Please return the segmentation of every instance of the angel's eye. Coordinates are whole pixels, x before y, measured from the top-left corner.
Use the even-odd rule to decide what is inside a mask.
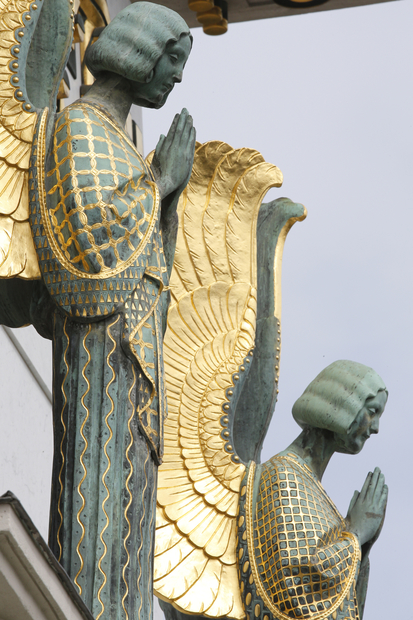
[[[368,408],[368,410],[371,414],[375,415],[377,412],[375,408]]]
[[[177,62],[178,61],[178,57],[177,56],[173,54],[169,54],[170,59],[174,62]]]

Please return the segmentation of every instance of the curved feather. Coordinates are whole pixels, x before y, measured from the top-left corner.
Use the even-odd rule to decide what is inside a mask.
[[[29,171],[31,150],[38,116],[36,107],[42,107],[50,104],[49,96],[56,91],[70,46],[71,34],[71,6],[68,0],[40,0],[37,4],[31,0],[0,0],[0,278],[17,277],[27,279],[36,279],[41,277],[29,224]],[[44,100],[42,106],[38,100],[31,101],[28,92],[28,82],[35,83]],[[40,34],[41,44],[33,51],[31,47],[36,38],[40,20],[47,36]],[[48,27],[47,20],[54,24],[56,34]],[[39,50],[47,50],[46,57],[42,58]],[[67,28],[63,28],[62,19],[67,19]],[[62,58],[56,61],[61,52]]]
[[[236,557],[236,522],[240,485],[245,469],[233,447],[231,420],[238,393],[247,375],[255,338],[257,304],[256,283],[256,229],[258,213],[263,196],[270,187],[282,185],[282,175],[278,168],[265,162],[259,153],[251,149],[233,149],[225,143],[213,142],[197,146],[192,176],[177,208],[180,224],[170,286],[173,300],[168,313],[168,324],[164,341],[164,354],[168,404],[168,418],[165,424],[165,447],[164,464],[159,468],[154,590],[159,597],[169,601],[179,610],[214,617],[244,618],[238,583]]]
[[[34,29],[40,11],[31,9],[32,3],[27,0],[0,0],[0,187],[0,277],[4,278],[17,276],[30,279],[40,276],[29,224],[29,199],[28,192],[30,155],[37,117],[27,97],[24,71],[25,57],[21,44]]]

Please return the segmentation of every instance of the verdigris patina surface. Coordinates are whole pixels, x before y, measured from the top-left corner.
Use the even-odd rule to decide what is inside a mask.
[[[180,485],[165,492],[159,490],[165,518],[159,518],[160,539],[165,539],[168,527],[175,526],[181,532],[188,531],[184,543],[191,542],[199,514],[211,500],[197,483],[191,503],[188,496],[183,500],[182,470],[186,467],[194,481],[202,458],[215,461],[218,469],[201,479],[208,492],[228,498],[228,489],[233,490],[236,507],[236,542],[228,538],[225,552],[220,559],[222,564],[227,564],[232,550],[237,560],[241,605],[237,608],[237,599],[225,588],[229,577],[223,565],[220,574],[223,598],[233,603],[226,617],[260,618],[264,620],[299,618],[339,620],[362,619],[369,574],[369,554],[380,533],[384,520],[388,490],[379,467],[368,474],[362,489],[354,493],[345,520],[321,486],[321,479],[331,457],[335,452],[359,454],[370,435],[378,432],[380,418],[387,401],[387,392],[383,380],[370,368],[351,361],[338,361],[325,368],[308,387],[293,407],[293,417],[304,430],[288,448],[261,465],[251,461],[243,466],[242,480],[237,479],[241,472],[227,467],[225,482],[220,480],[219,466],[225,463],[218,441],[211,441],[212,419],[198,421],[200,441],[198,465],[188,463],[188,457],[195,464],[195,442],[192,435],[192,450],[183,450],[183,468],[161,475],[161,482],[168,475],[171,487],[178,470],[181,478]],[[172,569],[162,581],[164,601],[169,578],[171,604],[161,603],[167,618],[176,619],[190,618],[183,612],[183,604],[195,594],[188,589],[188,597],[180,599],[179,585],[175,582]],[[223,538],[224,526],[211,532],[204,521],[198,532],[198,546],[210,553],[219,548]],[[197,592],[197,604],[211,616],[210,594]],[[184,559],[176,564],[190,582],[191,572]],[[181,436],[189,438],[188,426],[183,419]],[[159,547],[159,555],[165,563],[170,558]],[[228,500],[226,519],[229,526],[231,514]]]
[[[2,166],[13,180],[3,189],[1,211],[3,261],[0,267],[3,286],[1,321],[14,327],[31,321],[42,335],[53,339],[53,408],[55,441],[49,545],[76,585],[94,617],[108,620],[152,617],[152,572],[157,470],[162,458],[163,426],[166,409],[163,370],[163,334],[168,301],[166,290],[175,241],[177,201],[190,176],[196,136],[187,110],[176,116],[167,135],[160,138],[151,167],[144,161],[123,129],[131,104],[160,108],[181,76],[193,43],[187,25],[174,11],[143,1],[128,7],[115,18],[89,50],[86,61],[97,80],[86,97],[53,115],[56,91],[70,46],[71,2],[67,0],[35,4],[18,0],[7,4],[0,16],[5,35],[1,44],[5,50],[6,94],[10,99],[1,105]],[[27,62],[31,52],[38,51],[38,63]],[[42,64],[49,68],[44,75],[40,70]]]
[[[293,223],[305,217],[305,208],[284,198],[261,206],[262,195],[271,184],[279,186],[282,179],[280,172],[248,149],[234,150],[221,142],[197,145],[192,176],[178,206],[179,228],[175,258],[170,282],[172,298],[164,344],[168,415],[165,425],[165,460],[159,471],[154,587],[168,620],[208,617],[279,619],[298,618],[345,620],[362,616],[368,576],[368,553],[382,526],[387,494],[384,479],[378,470],[369,475],[360,494],[355,494],[345,521],[319,484],[326,466],[334,451],[357,453],[370,433],[378,432],[378,421],[388,397],[384,384],[373,370],[353,362],[336,362],[317,377],[294,407],[294,415],[305,430],[288,449],[261,466],[259,462],[261,448],[276,399],[281,347],[281,262],[284,240]]]

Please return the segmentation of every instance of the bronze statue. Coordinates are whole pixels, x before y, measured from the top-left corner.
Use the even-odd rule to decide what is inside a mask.
[[[139,1],[119,13],[89,50],[85,61],[97,79],[85,98],[54,114],[56,86],[62,74],[50,76],[49,62],[64,68],[65,56],[70,48],[70,1],[60,0],[37,5],[21,0],[14,1],[14,13],[0,15],[10,31],[2,44],[10,58],[3,62],[14,85],[9,98],[16,115],[11,124],[7,112],[11,104],[3,101],[1,134],[3,165],[16,180],[3,190],[2,219],[2,322],[14,325],[31,322],[41,334],[53,340],[53,380],[54,454],[49,545],[76,585],[94,617],[108,620],[152,617],[152,572],[157,470],[162,459],[163,423],[166,412],[163,370],[163,333],[168,301],[168,272],[175,245],[177,200],[190,175],[196,136],[187,110],[176,116],[167,135],[160,138],[151,168],[137,151],[123,128],[132,103],[160,109],[175,84],[179,82],[193,42],[187,25],[175,12],[158,5]],[[42,73],[32,63],[36,48],[51,81],[44,89]],[[23,25],[20,33],[14,29],[13,19]],[[22,233],[31,229],[32,238]],[[39,72],[38,85],[33,71]],[[15,160],[23,152],[25,159]]]
[[[304,430],[291,446],[266,463],[259,465],[261,447],[276,400],[281,344],[281,301],[280,278],[283,243],[293,223],[305,217],[305,208],[284,198],[260,206],[268,177],[257,178],[266,164],[218,142],[197,146],[192,176],[178,208],[180,226],[170,285],[172,297],[164,343],[168,414],[165,424],[165,459],[159,471],[154,586],[167,620],[186,620],[203,617],[265,620],[295,618],[346,620],[362,617],[368,576],[368,554],[382,527],[388,491],[379,469],[369,475],[361,492],[354,495],[346,520],[339,514],[319,482],[333,452],[359,453],[367,437],[378,430],[378,421],[388,398],[385,386],[374,370],[353,362],[336,362],[323,371],[310,385],[294,406],[293,415]]]

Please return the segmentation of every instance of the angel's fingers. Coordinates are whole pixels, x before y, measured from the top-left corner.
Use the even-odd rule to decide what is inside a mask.
[[[176,133],[179,120],[181,115],[177,114],[176,114],[173,120],[165,140],[165,147],[169,148],[169,147],[174,139]]]
[[[384,485],[380,500],[379,505],[381,510],[384,511],[387,505],[388,495],[388,486],[386,485]]]
[[[192,117],[190,117],[188,111],[184,108],[179,116],[175,132],[175,137],[180,141],[190,118],[190,123],[192,126]]]
[[[182,129],[182,130],[181,134],[177,137],[179,137],[181,146],[184,146],[189,142],[193,125],[193,120],[192,118],[189,114],[186,119],[186,122]]]
[[[155,148],[155,155],[158,155],[160,151],[161,150],[166,138],[165,137],[162,133]]]
[[[380,498],[383,492],[383,491],[385,484],[385,478],[383,474],[384,473],[380,473],[375,490],[374,495],[375,498]]]
[[[373,498],[375,494],[376,489],[381,471],[378,467],[376,467],[371,477],[371,480],[368,488],[367,495],[369,498]]]
[[[359,491],[355,490],[351,500],[350,503],[348,510],[348,513],[350,513],[356,502],[360,494]]]
[[[190,139],[192,152],[194,153],[195,149],[196,141],[196,131],[195,127],[192,127],[191,132]]]
[[[369,472],[366,478],[360,493],[360,499],[363,500],[364,500],[367,494],[371,481],[372,476],[372,472]]]

